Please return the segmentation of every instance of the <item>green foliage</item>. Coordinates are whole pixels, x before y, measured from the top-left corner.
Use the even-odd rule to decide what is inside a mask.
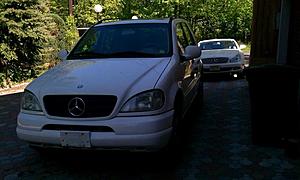
[[[144,0],[140,1],[124,0],[119,0],[120,3],[118,16],[122,19],[130,19],[134,14],[141,18],[164,18],[172,16],[185,19],[189,21],[198,40],[202,39],[219,38],[234,38],[246,42],[250,42],[250,36],[252,17],[252,0]]]
[[[103,1],[97,0],[79,0],[75,5],[74,10],[74,14],[76,21],[77,27],[88,27],[94,24],[98,21],[105,19],[115,19],[119,18],[118,13],[119,15],[120,8],[120,4],[119,0],[101,0]],[[99,14],[94,11],[94,6],[97,4],[101,4],[103,7],[103,12],[99,13]]]
[[[49,10],[45,2],[40,0],[2,0],[0,7],[0,65],[0,73],[4,75],[4,79],[8,85],[12,81],[20,81],[36,76],[36,72],[34,68],[38,63],[40,59],[40,54],[42,49],[42,45],[49,40],[48,36],[49,32],[47,27],[51,18],[44,15],[48,13]]]
[[[64,49],[70,50],[79,38],[78,32],[76,26],[75,18],[73,16],[69,16],[68,11],[68,0],[50,0],[50,11],[52,16],[58,27],[58,31],[59,31],[56,35],[56,39],[58,44],[57,46],[59,50]]]
[[[132,15],[136,15],[140,18],[148,19],[155,18],[179,17],[189,21],[198,40],[214,38],[233,38],[245,42],[250,42],[250,38],[252,18],[252,0],[80,0],[75,1],[74,14],[77,27],[89,27],[99,20],[108,19],[131,19]],[[68,0],[58,1],[60,0],[51,0],[54,1],[53,6],[56,2],[57,7],[51,9],[64,9],[61,7],[68,7]],[[103,7],[103,12],[98,14],[94,10],[94,6],[100,3]],[[58,13],[67,12],[67,10],[62,10]]]
[[[241,50],[245,53],[250,53],[251,49],[251,44],[249,43],[250,44],[245,44],[246,46],[247,47]],[[241,44],[242,44],[242,43],[241,42]]]
[[[99,19],[131,19],[132,15],[136,15],[140,18],[150,19],[153,18],[165,18],[173,16],[182,18],[189,21],[198,40],[202,39],[219,38],[234,38],[246,42],[250,42],[250,36],[252,17],[252,0],[114,0],[110,1],[106,0],[80,0],[75,6],[75,17],[77,26],[82,27],[87,27],[97,22],[97,13],[95,13],[93,8],[95,4],[101,4],[103,7],[103,12],[99,14]]]
[[[58,16],[63,18],[68,17],[69,13],[68,10],[69,12],[68,8],[68,4],[69,0],[50,0],[50,12],[53,14],[59,15]]]
[[[46,68],[52,67],[54,65],[58,62],[57,55],[58,51],[62,49],[70,49],[78,39],[78,33],[75,24],[74,17],[65,16],[65,20],[55,13],[50,14],[50,6],[53,11],[61,12],[60,15],[64,16],[65,14],[62,10],[66,8],[61,3],[66,1],[51,0],[51,4],[48,0],[2,0],[0,3],[0,86],[9,86],[13,82],[18,82],[35,77]]]
[[[194,19],[198,19],[198,22],[194,23],[196,25],[195,29],[197,36],[203,39],[216,38],[232,38],[246,42],[250,42],[250,32],[252,20],[252,0],[226,0],[224,3],[224,0],[209,0],[199,6],[199,12]]]
[[[69,15],[66,19],[66,23],[64,37],[65,47],[59,49],[64,49],[71,50],[73,46],[74,46],[77,41],[79,37],[78,30],[77,30],[74,17],[70,16]]]
[[[144,19],[173,17],[179,17],[189,21],[198,41],[200,40],[214,38],[232,38],[246,43],[250,43],[250,38],[252,15],[252,0],[75,0],[74,12],[74,16],[69,16],[68,11],[68,4],[69,0],[0,0],[0,86],[6,85],[10,85],[12,81],[22,81],[36,76],[41,71],[55,65],[58,61],[57,56],[57,52],[62,49],[70,50],[74,45],[78,39],[78,32],[76,27],[88,27],[100,20],[109,19],[130,19],[134,15]],[[95,4],[101,4],[104,11],[98,14],[94,11]]]

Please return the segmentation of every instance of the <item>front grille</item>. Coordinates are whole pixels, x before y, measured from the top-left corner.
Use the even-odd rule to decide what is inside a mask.
[[[82,118],[101,117],[105,117],[111,114],[114,108],[117,101],[117,97],[116,96],[106,95],[48,95],[43,98],[45,108],[48,114],[52,116],[65,117]],[[84,103],[84,109],[83,107],[79,107],[80,109],[80,113],[78,109],[74,109],[70,113],[70,109],[75,106],[76,101],[75,103],[74,99],[81,99]]]
[[[203,59],[202,60],[203,64],[212,64],[227,63],[229,59],[230,58],[205,58]]]
[[[50,125],[46,125],[41,129],[45,130],[49,130],[66,131],[82,131],[99,132],[114,132],[112,128],[105,126],[91,126],[73,125],[64,125],[48,124]]]

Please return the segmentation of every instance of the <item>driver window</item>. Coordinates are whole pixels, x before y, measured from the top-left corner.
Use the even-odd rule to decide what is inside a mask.
[[[185,33],[185,35],[187,42],[187,46],[190,45],[196,45],[195,39],[194,38],[189,28],[186,23],[181,24],[183,25],[183,29]]]

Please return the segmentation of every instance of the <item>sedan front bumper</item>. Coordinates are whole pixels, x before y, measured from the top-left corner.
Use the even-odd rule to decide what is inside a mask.
[[[203,67],[203,73],[206,74],[211,74],[228,73],[239,73],[243,72],[244,66],[243,64],[237,63],[228,63],[224,64],[204,64]]]

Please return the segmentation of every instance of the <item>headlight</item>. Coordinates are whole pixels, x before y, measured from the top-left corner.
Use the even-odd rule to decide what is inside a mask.
[[[28,113],[37,113],[41,114],[42,112],[41,106],[40,105],[36,97],[35,96],[35,95],[28,91],[24,91],[24,92],[21,104],[21,109]]]
[[[147,91],[136,95],[127,101],[123,106],[121,110],[121,112],[133,112],[152,111],[157,110],[161,108],[163,106],[164,102],[164,96],[162,91],[158,90],[154,90],[150,91]]]
[[[241,61],[241,57],[239,53],[238,55],[237,55],[231,59],[230,60],[231,63],[237,62]]]

